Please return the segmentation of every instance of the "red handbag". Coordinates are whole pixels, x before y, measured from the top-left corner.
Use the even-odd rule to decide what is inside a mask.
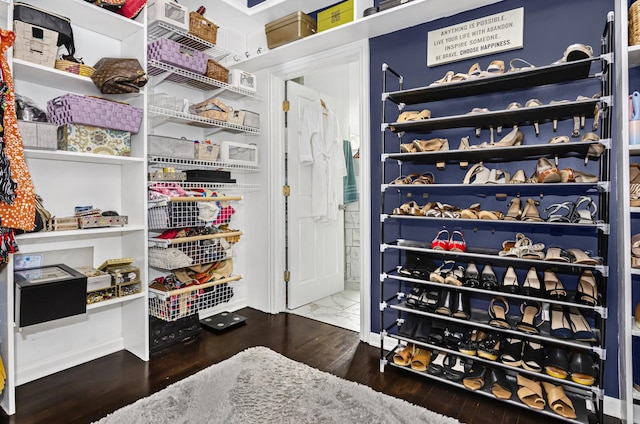
[[[117,11],[117,13],[131,19],[135,19],[145,6],[148,0],[127,0],[124,6]]]

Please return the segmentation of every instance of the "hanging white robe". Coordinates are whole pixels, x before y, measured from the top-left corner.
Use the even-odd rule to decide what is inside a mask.
[[[337,220],[340,199],[338,198],[339,188],[338,183],[342,184],[342,177],[347,176],[343,147],[343,143],[339,128],[337,116],[329,109],[324,109],[319,100],[306,106],[303,112],[302,127],[299,151],[299,158],[301,165],[312,166],[311,209],[313,219],[325,222]]]

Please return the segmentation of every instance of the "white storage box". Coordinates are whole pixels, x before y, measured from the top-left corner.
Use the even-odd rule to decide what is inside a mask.
[[[237,69],[230,69],[228,79],[228,84],[232,86],[252,91],[257,91],[257,81],[255,75],[251,73]]]
[[[250,166],[258,166],[258,149],[256,145],[252,144],[237,143],[230,141],[222,141],[220,148],[220,161],[231,164],[245,165]]]
[[[56,150],[57,146],[57,130],[58,126],[55,124],[45,122],[29,121],[18,120],[18,126],[23,143],[23,147],[27,148],[51,150]]]
[[[181,138],[177,138],[154,135],[148,135],[148,154],[151,156],[156,156],[186,159],[194,159],[194,141]]]
[[[16,35],[16,39],[13,48],[13,57],[48,67],[54,68],[58,49],[57,45],[58,33],[48,29],[16,20],[14,23],[14,30]]]
[[[243,110],[235,110],[228,113],[228,122],[233,124],[242,125],[254,128],[260,128],[260,115],[254,112]]]
[[[150,0],[147,5],[147,10],[149,23],[151,24],[157,21],[160,21],[181,29],[188,31],[189,29],[189,9],[183,5],[179,4],[172,0]]]

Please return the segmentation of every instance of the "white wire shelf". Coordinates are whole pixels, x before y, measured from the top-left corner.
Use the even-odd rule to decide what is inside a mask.
[[[148,26],[147,34],[148,36],[148,41],[153,41],[159,38],[165,38],[170,39],[191,48],[204,52],[213,59],[217,61],[221,61],[232,53],[217,46],[214,44],[193,35],[182,29],[175,28],[163,22],[157,21]]]
[[[174,110],[166,109],[149,105],[148,112],[152,120],[152,128],[169,122],[187,123],[191,125],[207,128],[215,128],[219,131],[226,131],[234,133],[260,134],[260,129],[231,123],[207,118],[193,114],[181,112]]]
[[[256,191],[261,189],[261,185],[257,184],[247,184],[225,183],[203,182],[177,182],[180,186],[186,189],[190,189],[198,188],[205,189],[224,190],[228,190],[236,192],[242,191],[243,192],[252,191]],[[149,186],[158,182],[149,182],[148,184]]]
[[[174,168],[180,170],[205,169],[217,170],[250,171],[252,172],[261,170],[259,166],[239,164],[234,164],[223,162],[217,162],[189,159],[184,159],[159,156],[149,156],[148,159],[149,166],[157,165],[161,167],[165,167],[169,165]],[[191,185],[196,183],[187,183]]]
[[[260,98],[255,91],[248,90],[243,88],[232,86],[224,82],[220,81],[180,68],[171,65],[157,60],[148,60],[148,74],[155,77],[152,81],[154,86],[163,81],[170,81],[179,84],[185,84],[204,91],[214,90],[213,96],[221,96],[228,99],[235,100],[245,97],[257,99]]]

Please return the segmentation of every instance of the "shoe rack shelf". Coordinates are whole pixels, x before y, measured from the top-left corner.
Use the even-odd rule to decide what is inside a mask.
[[[199,115],[148,105],[148,112],[152,127],[156,127],[170,122],[186,124],[207,128],[214,128],[213,132],[224,131],[232,133],[260,134],[260,129],[232,123],[206,118]]]
[[[435,351],[444,351],[456,358],[486,366],[486,380],[492,367],[505,369],[514,389],[508,403],[529,409],[517,396],[516,374],[561,386],[572,401],[577,419],[562,417],[549,407],[535,412],[569,422],[585,423],[603,420],[603,372],[607,351],[604,346],[606,321],[608,317],[607,298],[609,216],[611,128],[612,63],[608,54],[613,48],[613,21],[609,20],[605,29],[601,56],[459,82],[404,89],[402,76],[386,64],[382,66],[383,80],[381,132],[380,279],[380,322],[383,346],[386,337],[396,342],[396,349],[380,351],[381,371],[387,365],[466,389],[461,382],[394,364],[392,359],[395,352],[409,344]],[[541,344],[544,349],[559,348],[567,355],[585,355],[595,363],[595,384],[587,385],[549,375],[544,372],[536,372],[463,353],[454,348],[428,343],[400,330],[407,318],[495,333],[504,340],[508,338]],[[598,206],[598,216],[590,224],[493,220],[397,215],[390,213],[404,202],[413,200],[420,206],[428,201],[456,204],[455,196],[520,197],[529,195],[553,203],[581,195],[593,197]],[[491,163],[535,161],[543,157],[552,161],[559,158],[585,159],[591,146],[596,143],[604,146],[604,154],[589,160],[598,181],[586,183],[455,184],[442,177],[445,183],[425,184],[391,184],[396,177],[438,169],[444,164],[456,168],[463,162],[484,162]],[[431,131],[471,128],[488,129],[531,126],[572,119],[579,116],[594,117],[599,129],[599,140],[549,144],[539,139],[530,144],[506,147],[493,147],[411,153],[399,153],[400,145]],[[400,273],[410,254],[438,264],[453,260],[455,265],[472,263],[512,267],[522,272],[534,267],[539,274],[544,270],[564,275],[566,299],[552,299],[544,294],[531,295],[464,286],[456,286]],[[466,251],[435,250],[431,246],[431,237],[443,226],[479,233],[490,247],[492,233],[499,231],[529,232],[536,236],[536,241],[554,247],[545,238],[569,235],[597,247],[596,254],[587,253],[593,261],[589,263],[575,263],[501,256],[498,248],[465,245]],[[395,103],[401,112],[407,105],[418,105],[458,98],[496,94],[524,103],[515,90],[527,89],[532,92],[542,86],[558,85],[565,96],[576,98],[583,87],[597,85],[601,94],[587,99],[507,110],[498,110],[433,117],[417,121],[391,122],[385,119],[386,112],[394,110]],[[406,303],[411,291],[417,288],[462,293],[469,298],[470,319],[413,308]],[[551,336],[552,310],[568,311],[570,307],[582,316],[597,341],[586,341],[576,335],[579,330],[572,321],[570,329],[578,339]],[[527,300],[540,303],[542,322],[536,335],[517,330],[515,325],[522,317],[516,305]],[[487,306],[495,296],[503,296],[511,307],[506,317],[512,329],[493,327]],[[594,306],[574,301],[585,272],[593,273],[600,298]],[[399,91],[386,91],[387,80],[397,76]],[[486,385],[476,393],[494,397]],[[543,293],[546,285],[540,277]],[[497,286],[503,285],[498,275]],[[563,246],[568,250],[578,246]]]

